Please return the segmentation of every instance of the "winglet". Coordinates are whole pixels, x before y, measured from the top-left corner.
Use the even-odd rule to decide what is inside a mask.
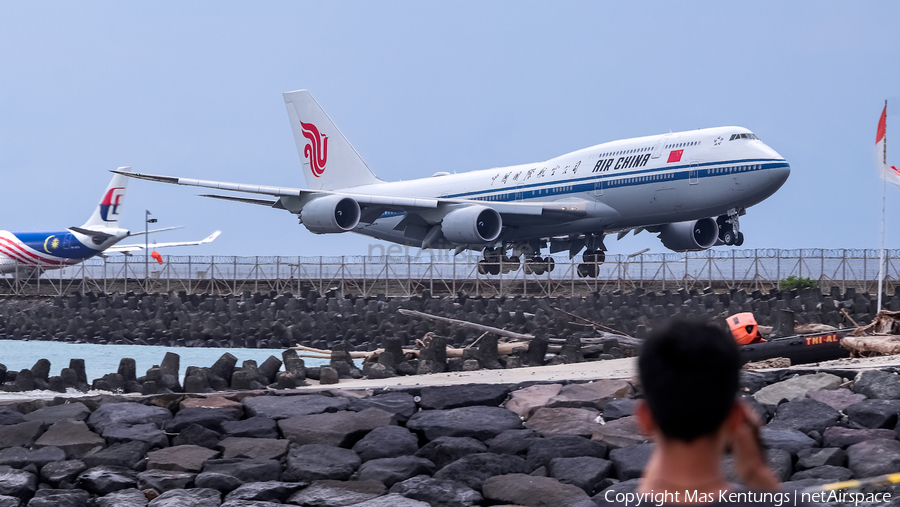
[[[120,175],[138,179],[175,184],[179,184],[179,178],[175,177],[164,176],[158,175],[147,175],[139,173],[135,173],[117,170],[111,170],[110,172]]]

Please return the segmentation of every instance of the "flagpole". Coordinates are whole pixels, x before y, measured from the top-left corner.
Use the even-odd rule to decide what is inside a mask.
[[[881,242],[879,258],[878,290],[877,301],[877,309],[876,313],[882,311],[882,301],[884,269],[885,230],[886,202],[886,179],[882,174],[883,184],[882,207],[881,230]],[[883,157],[883,167],[886,166],[886,118],[885,120],[885,133],[883,143],[884,150]],[[885,112],[887,107],[887,100],[885,100]]]

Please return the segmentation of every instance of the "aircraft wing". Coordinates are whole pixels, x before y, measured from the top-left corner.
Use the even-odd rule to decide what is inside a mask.
[[[220,235],[221,231],[216,231],[205,239],[197,241],[176,242],[158,243],[150,243],[146,246],[150,249],[153,249],[167,247],[184,246],[188,246],[204,244],[212,242]],[[144,244],[133,244],[129,245],[115,245],[105,250],[105,253],[127,253],[144,250],[145,246]]]
[[[438,204],[438,199],[430,198],[415,198],[384,196],[292,188],[243,184],[184,178],[136,173],[121,172],[120,174],[139,179],[174,184],[267,195],[278,197],[306,197],[316,195],[339,195],[351,197],[362,206],[374,205],[387,207],[392,211],[396,208],[436,208]],[[218,198],[234,200],[242,200],[225,196],[215,196]],[[251,203],[265,204],[252,199]]]
[[[498,202],[449,198],[429,198],[388,196],[342,192],[256,185],[233,183],[126,172],[122,172],[125,176],[152,181],[181,185],[266,195],[278,197],[278,200],[268,200],[219,195],[205,194],[201,196],[267,206],[275,208],[284,208],[282,198],[308,198],[318,195],[339,195],[352,198],[361,206],[363,217],[362,222],[370,222],[386,211],[414,213],[437,208],[442,205],[464,204],[469,205],[481,205],[493,208],[503,216],[505,222],[513,223],[518,218],[541,216],[551,221],[564,221],[586,215],[586,204],[582,201],[511,202]]]

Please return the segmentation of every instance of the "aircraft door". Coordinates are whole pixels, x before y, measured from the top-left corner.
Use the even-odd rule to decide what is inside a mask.
[[[523,186],[521,183],[515,188],[514,193],[514,200],[517,201],[522,201],[524,198],[524,193]]]
[[[692,161],[690,165],[689,176],[689,181],[690,185],[697,185],[699,182],[699,165],[697,161]]]
[[[657,144],[654,148],[652,152],[651,158],[656,159],[660,157],[664,147],[666,143],[671,136],[670,135],[666,135],[659,140]]]
[[[604,186],[603,180],[599,180],[594,183],[594,196],[597,197],[601,197],[603,194],[603,184]]]

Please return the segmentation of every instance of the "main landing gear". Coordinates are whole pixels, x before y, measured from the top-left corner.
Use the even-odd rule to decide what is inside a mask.
[[[478,261],[477,265],[478,273],[484,275],[488,274],[493,275],[506,274],[523,267],[525,274],[532,274],[541,275],[551,271],[555,268],[555,262],[551,257],[543,258],[538,254],[531,257],[517,255],[507,256],[505,250],[498,248],[486,248],[484,251],[484,259]],[[523,263],[521,257],[525,257]]]
[[[586,250],[582,255],[582,263],[577,266],[577,273],[580,278],[590,277],[591,278],[596,278],[599,274],[599,267],[605,260],[605,252],[601,250]]]
[[[531,274],[542,275],[555,269],[555,262],[552,257],[542,258],[539,254],[530,259],[526,259],[524,263],[524,270],[525,274]]]
[[[505,252],[496,248],[486,248],[484,251],[484,259],[478,262],[478,270],[479,274],[485,274],[498,275],[501,273],[506,274],[512,271],[518,270],[521,262],[519,256],[508,257]]]
[[[740,231],[738,214],[735,210],[726,215],[722,215],[717,218],[717,223],[719,227],[719,238],[725,245],[732,246],[741,246],[744,242],[744,235]]]

